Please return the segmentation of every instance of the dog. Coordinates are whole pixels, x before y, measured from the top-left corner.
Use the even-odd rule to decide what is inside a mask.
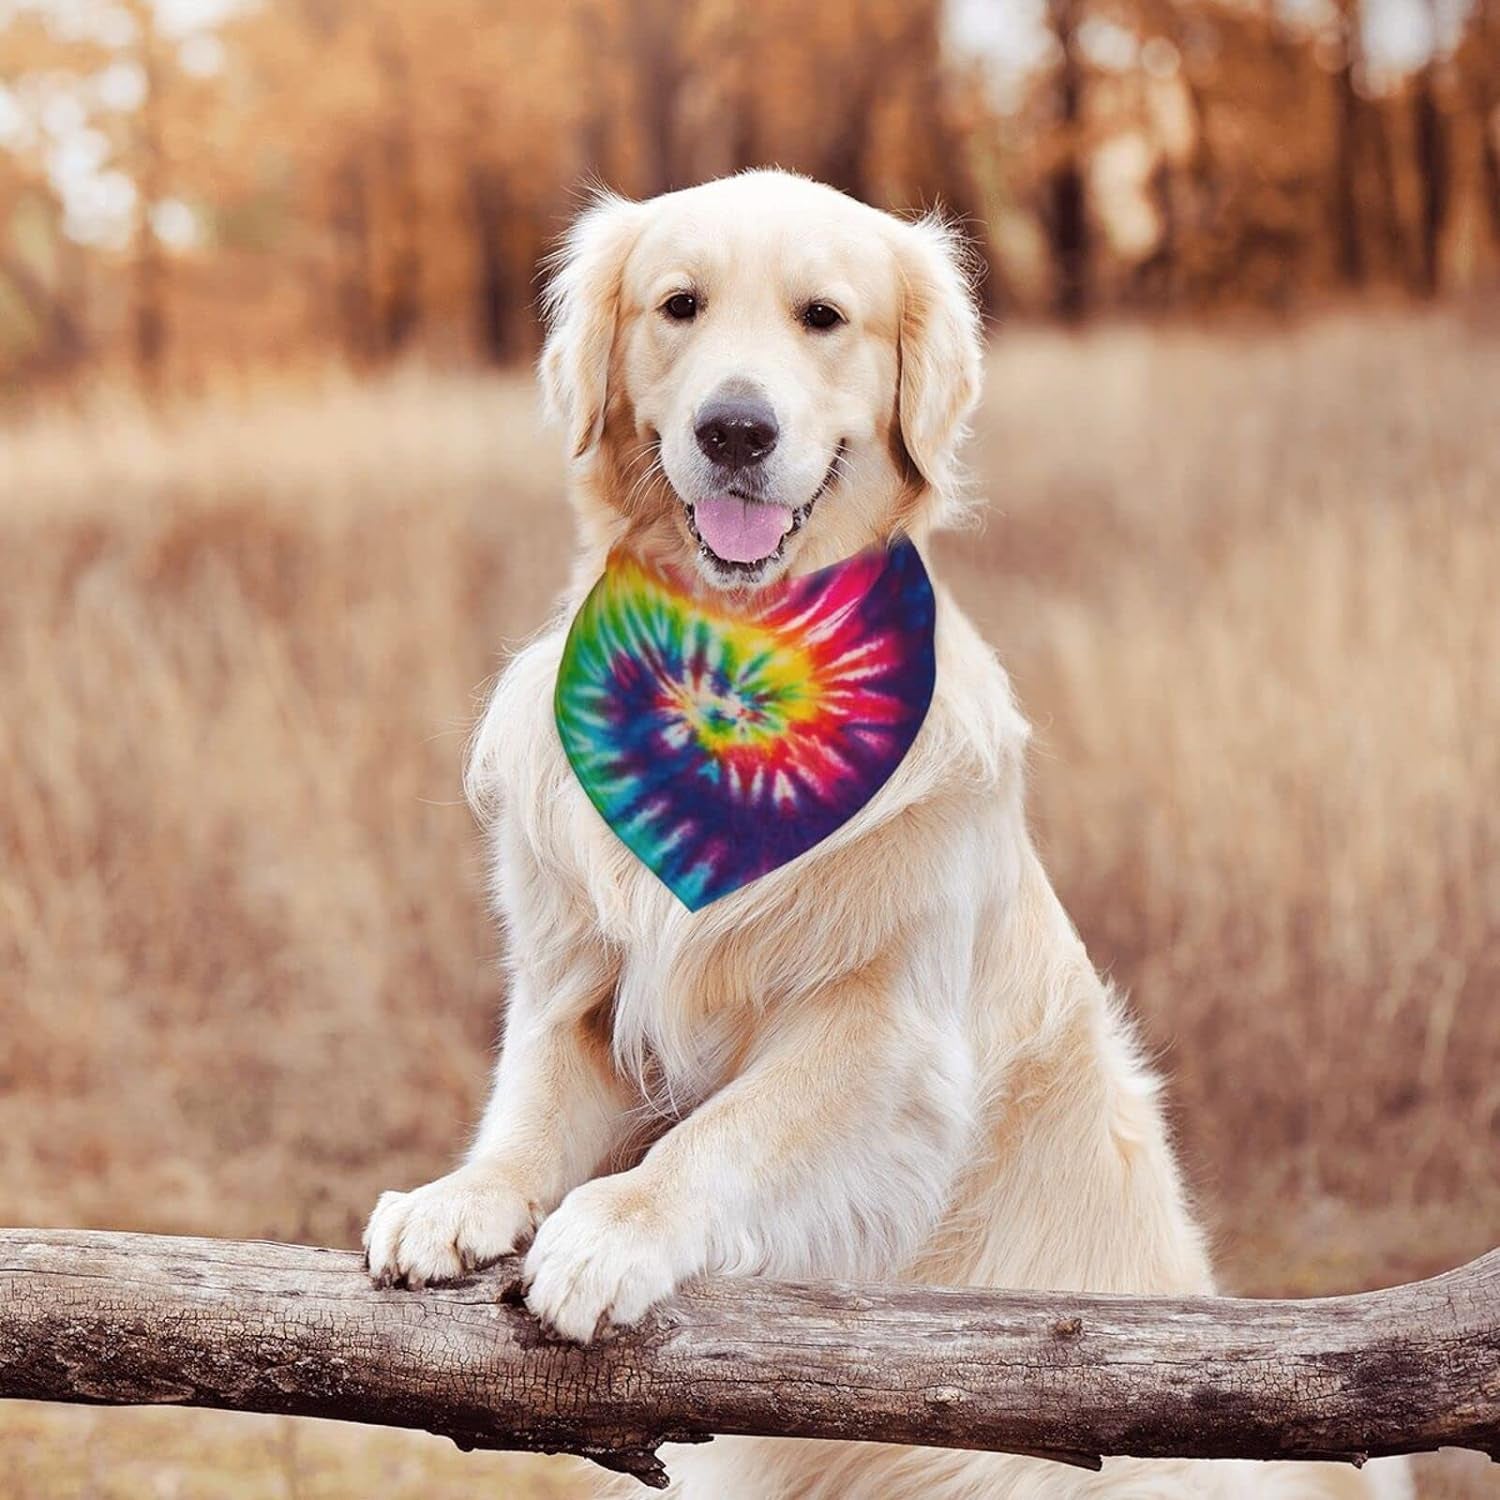
[[[1154,1078],[1118,1000],[1096,973],[1039,862],[1022,811],[1027,728],[997,658],[941,586],[935,588],[935,682],[926,716],[906,756],[862,809],[814,848],[700,910],[690,912],[612,832],[571,772],[551,710],[568,623],[610,557],[624,551],[689,578],[705,597],[745,598],[902,536],[918,548],[964,510],[955,457],[982,384],[982,331],[958,236],[935,216],[904,221],[784,171],[754,171],[641,202],[600,196],[568,234],[547,293],[541,385],[567,439],[581,542],[560,617],[511,660],[472,742],[466,786],[492,840],[495,901],[509,931],[509,999],[492,1094],[467,1157],[454,1172],[414,1191],[381,1195],[364,1237],[372,1277],[413,1287],[450,1280],[524,1245],[528,1307],[558,1335],[581,1342],[634,1322],[700,1272],[1173,1295],[1212,1292],[1210,1265],[1172,1150]],[[1084,1497],[1393,1497],[1408,1493],[1403,1469],[1112,1460],[1097,1475],[1034,1459],[871,1445],[725,1438],[672,1452],[677,1494],[695,1500],[1080,1500]],[[744,497],[754,534],[718,551],[700,521],[725,493]]]

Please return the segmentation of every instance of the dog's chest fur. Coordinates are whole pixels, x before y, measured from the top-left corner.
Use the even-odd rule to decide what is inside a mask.
[[[500,906],[511,923],[524,929],[529,923],[507,886],[519,864],[530,867],[548,898],[527,900],[528,911],[553,904],[608,950],[618,973],[608,1011],[611,1042],[622,1067],[639,1079],[645,1091],[668,1112],[685,1112],[729,1076],[741,1046],[752,1001],[736,978],[735,952],[744,944],[737,936],[764,901],[766,883],[795,884],[799,876],[782,870],[696,914],[688,911],[666,885],[625,846],[592,804],[567,762],[553,717],[552,698],[565,632],[554,628],[532,642],[509,664],[478,736],[470,778],[472,795],[497,809],[495,871]],[[717,974],[711,987],[692,980],[707,967]],[[535,934],[518,929],[511,942],[533,942]]]
[[[963,900],[983,898],[986,882],[962,846],[982,833],[1019,788],[1016,772],[1025,732],[1003,672],[960,613],[940,596],[938,686],[927,721],[903,763],[864,808],[815,849],[693,913],[625,846],[593,806],[568,764],[553,717],[552,700],[565,632],[559,625],[535,639],[509,664],[478,733],[470,768],[470,792],[480,806],[496,808],[496,870],[502,908],[515,923],[517,902],[503,890],[519,864],[534,871],[528,904],[537,907],[537,890],[607,947],[619,967],[609,1022],[619,1062],[677,1108],[688,1109],[737,1070],[753,1037],[773,1011],[877,959],[892,934],[876,916],[895,918],[958,869]]]

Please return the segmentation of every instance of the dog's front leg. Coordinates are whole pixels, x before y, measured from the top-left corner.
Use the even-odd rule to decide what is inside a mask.
[[[513,984],[493,1090],[481,1126],[463,1164],[453,1172],[411,1192],[382,1193],[366,1229],[364,1243],[371,1276],[380,1284],[403,1283],[412,1287],[454,1279],[513,1250],[566,1192],[599,1168],[620,1135],[629,1101],[610,1061],[608,1043],[588,1002],[603,1003],[614,978],[588,944],[573,952],[569,976],[545,984],[546,1002],[538,998],[545,976],[519,973]]]
[[[578,1186],[542,1225],[526,1261],[529,1307],[565,1337],[586,1343],[607,1323],[631,1325],[689,1275],[704,1271],[857,1276],[893,1272],[912,1256],[941,1214],[972,1118],[972,1065],[958,1019],[918,993],[908,966],[881,963],[807,997],[774,1021],[741,1074],[658,1141],[636,1168]]]

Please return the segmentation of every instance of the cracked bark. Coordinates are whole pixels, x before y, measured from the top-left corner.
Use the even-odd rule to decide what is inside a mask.
[[[89,1232],[0,1230],[0,1397],[96,1404],[175,1404],[328,1418],[431,1430],[463,1447],[575,1453],[663,1488],[659,1444],[732,1433],[880,1441],[1026,1453],[1096,1467],[1103,1456],[1346,1460],[1459,1445],[1500,1457],[1500,1250],[1444,1276],[1383,1292],[1302,1302],[1156,1298],[743,1280],[696,1283],[639,1328],[582,1350],[546,1335],[521,1305],[513,1260],[455,1286],[419,1292],[374,1290],[353,1253],[284,1245]]]

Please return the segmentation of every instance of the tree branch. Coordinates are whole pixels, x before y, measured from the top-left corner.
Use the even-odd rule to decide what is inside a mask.
[[[1100,1456],[1345,1459],[1462,1445],[1500,1459],[1500,1251],[1434,1279],[1382,1292],[1304,1302],[1152,1298],[739,1280],[694,1284],[638,1330],[583,1349],[550,1338],[520,1304],[515,1261],[451,1287],[418,1293],[374,1290],[353,1253],[283,1245],[103,1233],[0,1230],[0,1397],[98,1404],[164,1403],[320,1417],[437,1431],[462,1446],[572,1452],[664,1487],[658,1444],[732,1433],[881,1441],[1019,1452],[1097,1466]]]

